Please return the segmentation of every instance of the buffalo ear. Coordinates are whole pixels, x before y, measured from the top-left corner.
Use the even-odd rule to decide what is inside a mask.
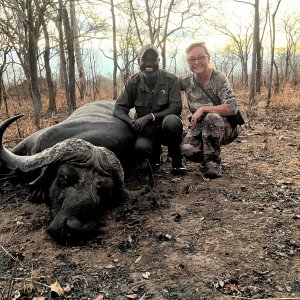
[[[37,178],[33,180],[33,181],[29,183],[29,186],[36,186],[40,184],[44,179],[46,177],[47,167],[48,166],[44,167],[43,167],[40,172],[40,173]]]
[[[45,191],[41,189],[35,189],[32,193],[28,198],[27,200],[34,203],[45,202],[47,202],[48,198]]]
[[[48,201],[48,191],[53,178],[53,174],[57,168],[57,166],[51,165],[50,166],[46,166],[42,168],[39,174],[34,180],[29,183],[29,187],[32,191],[32,195],[27,199],[32,202],[43,202],[47,203]]]

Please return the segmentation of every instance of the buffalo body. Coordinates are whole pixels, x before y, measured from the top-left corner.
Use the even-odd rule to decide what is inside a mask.
[[[112,116],[113,101],[99,101],[80,107],[64,121],[48,128],[43,129],[26,138],[9,152],[2,144],[2,137],[5,130],[12,122],[16,120],[19,116],[6,120],[0,127],[1,146],[0,153],[0,164],[13,175],[31,180],[32,198],[48,202],[50,206],[52,219],[48,232],[56,239],[62,241],[69,239],[80,240],[89,236],[95,231],[100,217],[108,209],[125,200],[127,196],[124,186],[124,174],[122,166],[131,161],[134,137],[131,130],[127,124]]]

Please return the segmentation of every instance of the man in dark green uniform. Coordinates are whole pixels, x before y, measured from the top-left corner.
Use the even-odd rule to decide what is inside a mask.
[[[148,158],[155,168],[159,168],[161,149],[161,145],[168,146],[169,155],[172,159],[172,173],[176,175],[182,175],[186,173],[186,169],[182,162],[182,157],[179,146],[182,141],[183,131],[183,125],[180,116],[182,109],[181,92],[178,77],[171,73],[159,69],[159,53],[156,47],[150,44],[142,47],[139,52],[138,63],[139,61],[140,72],[132,76],[126,83],[122,92],[116,101],[113,112],[113,115],[129,124],[137,134],[137,139],[135,145],[135,151],[140,159]],[[135,108],[136,112],[134,120],[128,114],[131,108]]]

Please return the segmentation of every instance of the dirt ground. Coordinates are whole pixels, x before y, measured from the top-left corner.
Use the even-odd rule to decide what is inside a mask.
[[[200,175],[197,164],[187,162],[188,176],[175,177],[169,173],[171,164],[166,160],[157,174],[153,191],[138,198],[134,198],[108,215],[97,237],[85,244],[74,246],[60,246],[45,232],[49,221],[49,210],[45,205],[27,202],[28,193],[27,188],[0,181],[0,299],[95,299],[99,300],[144,299],[181,299],[190,300],[203,299],[254,298],[300,299],[300,164],[299,160],[300,140],[300,117],[299,110],[280,112],[259,109],[251,121],[248,117],[241,138],[222,149],[222,164],[224,168],[224,177],[208,181]],[[52,293],[49,286],[56,281],[64,288],[64,296],[58,297],[59,291],[52,286]],[[11,256],[20,258],[17,264]]]

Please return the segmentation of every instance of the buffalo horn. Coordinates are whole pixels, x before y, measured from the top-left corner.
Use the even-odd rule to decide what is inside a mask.
[[[11,170],[18,170],[22,172],[27,172],[36,170],[57,162],[65,162],[70,161],[79,163],[83,163],[87,162],[91,158],[93,151],[93,145],[85,141],[78,139],[69,139],[59,143],[39,153],[29,156],[20,156],[13,153],[4,147],[3,142],[3,135],[8,126],[16,120],[22,116],[18,115],[5,120],[0,126],[0,136],[1,140],[0,147],[0,163],[8,169]]]
[[[3,144],[3,135],[5,131],[9,126],[12,123],[23,116],[24,115],[16,115],[4,121],[0,126],[0,136],[1,140],[0,147],[0,162],[10,170],[14,170],[18,169],[18,166],[20,163],[25,161],[26,157],[19,157],[15,155],[6,149]]]

